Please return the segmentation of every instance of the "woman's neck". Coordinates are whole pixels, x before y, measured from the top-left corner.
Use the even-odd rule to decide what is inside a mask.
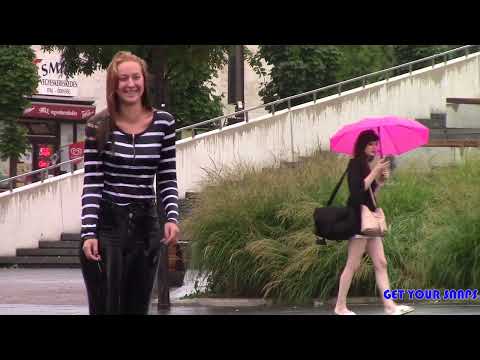
[[[120,116],[121,120],[129,123],[133,123],[139,121],[142,117],[145,112],[145,110],[141,103],[136,103],[138,104],[128,105],[122,105],[121,107]]]

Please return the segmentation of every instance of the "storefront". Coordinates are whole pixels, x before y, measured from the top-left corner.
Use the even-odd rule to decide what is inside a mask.
[[[61,57],[55,54],[47,56],[41,56],[36,62],[40,79],[36,95],[29,98],[31,106],[25,110],[18,122],[27,129],[28,139],[31,146],[27,154],[14,163],[10,159],[10,177],[12,173],[21,174],[47,167],[60,162],[66,161],[71,158],[70,152],[72,145],[81,143],[84,139],[85,124],[88,118],[95,114],[96,110],[94,97],[78,97],[82,85],[76,75],[66,79],[61,66]],[[63,166],[48,174],[55,176],[70,170],[70,166]],[[38,180],[39,175],[31,178],[22,178],[20,183],[29,183]]]
[[[95,114],[95,107],[92,100],[76,98],[68,98],[33,96],[31,99],[31,107],[25,110],[22,118],[18,120],[28,131],[28,139],[31,145],[30,151],[17,162],[16,168],[17,174],[20,174],[47,167],[59,162],[68,161],[71,157],[69,152],[71,145],[84,140],[85,123],[88,118]],[[52,175],[58,175],[70,169],[70,166],[64,166],[50,173]],[[38,177],[30,179],[25,179],[25,182],[37,181]]]

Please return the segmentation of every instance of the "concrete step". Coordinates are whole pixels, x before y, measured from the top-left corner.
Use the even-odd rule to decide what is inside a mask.
[[[80,241],[80,234],[78,233],[62,233],[61,236],[61,241]]]
[[[33,267],[37,268],[48,267],[79,267],[80,264],[78,256],[17,256],[13,257],[0,257],[0,267],[9,267],[15,265],[19,267]]]
[[[476,128],[446,128],[444,129],[430,129],[430,139],[433,140],[480,140],[480,129]]]
[[[446,128],[447,113],[432,113],[429,118],[419,118],[415,120],[419,122],[431,129]]]
[[[73,249],[78,249],[80,245],[78,241],[39,241],[39,248],[46,249],[52,248]]]
[[[39,248],[35,249],[17,249],[16,252],[17,257],[24,256],[78,256],[79,252],[78,248]]]

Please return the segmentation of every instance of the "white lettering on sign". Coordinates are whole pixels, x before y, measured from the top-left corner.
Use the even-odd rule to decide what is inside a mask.
[[[83,119],[88,118],[93,115],[94,115],[95,111],[94,109],[89,109],[85,110],[82,110],[81,113],[81,118]]]
[[[71,148],[71,152],[70,150],[72,156],[77,157],[82,155],[83,154],[83,150],[80,148]]]
[[[50,109],[47,107],[40,107],[38,111],[40,113],[50,115]]]
[[[78,81],[76,76],[66,78],[64,71],[64,67],[61,62],[61,57],[55,58],[40,58],[35,60],[38,70],[38,74],[40,78],[37,90],[37,94],[61,96],[78,96]]]
[[[78,116],[77,111],[71,110],[53,110],[50,112],[53,117],[60,116]]]
[[[33,103],[30,108],[25,109],[23,114],[25,117],[36,118],[34,117],[47,118],[62,118],[66,119],[79,120],[86,119],[95,114],[95,108],[90,106],[80,106],[61,104],[45,104]]]

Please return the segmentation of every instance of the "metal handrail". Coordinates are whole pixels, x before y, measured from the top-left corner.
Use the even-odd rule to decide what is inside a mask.
[[[14,180],[39,173],[44,173],[40,181],[43,183],[46,178],[46,176],[50,170],[69,164],[70,166],[70,171],[73,175],[74,170],[74,163],[83,161],[84,157],[79,157],[74,159],[59,163],[45,168],[32,171],[12,177],[6,179],[0,180],[0,184],[5,183],[9,183],[10,192],[12,192],[14,188],[13,187]]]
[[[194,129],[204,125],[219,122],[219,129],[223,128],[223,120],[234,117],[238,115],[245,114],[245,122],[248,122],[248,112],[259,109],[270,107],[272,111],[272,116],[275,115],[275,105],[287,102],[290,110],[291,105],[291,100],[310,95],[313,95],[313,99],[314,103],[318,100],[316,95],[320,92],[334,88],[338,89],[338,94],[341,95],[343,85],[353,83],[362,80],[362,86],[365,87],[367,79],[380,75],[389,73],[396,70],[408,68],[411,75],[412,71],[413,65],[427,61],[432,61],[432,66],[435,66],[435,59],[442,58],[443,56],[443,63],[446,64],[448,55],[461,51],[465,51],[465,56],[469,57],[469,49],[477,45],[466,45],[437,54],[386,69],[378,71],[343,81],[299,94],[291,96],[271,102],[246,109],[229,114],[217,117],[194,124],[186,126],[176,130],[179,133],[185,130]],[[192,137],[195,137],[195,132],[193,131]],[[389,80],[387,76],[387,81]]]
[[[388,73],[399,69],[408,68],[411,75],[413,65],[433,59],[432,64],[434,67],[436,58],[444,57],[444,65],[447,61],[447,55],[461,51],[465,51],[465,57],[469,56],[469,49],[477,45],[466,45],[454,49],[403,64],[347,80],[306,92],[281,99],[239,111],[226,115],[221,116],[177,129],[175,133],[179,133],[184,130],[193,129],[212,123],[219,122],[219,128],[223,129],[223,121],[241,114],[245,114],[245,122],[248,122],[248,112],[262,108],[271,107],[273,116],[275,113],[275,106],[288,101],[288,109],[291,110],[291,101],[304,96],[313,95],[313,101],[319,100],[316,95],[320,92],[328,90],[336,87],[340,96],[342,86],[351,83],[361,80],[364,88],[367,79],[376,76]],[[13,191],[12,182],[18,178],[40,173],[48,173],[49,170],[54,169],[63,165],[70,164],[72,173],[74,172],[73,163],[84,159],[81,157],[75,159],[56,164],[46,168],[33,171],[2,180],[0,180],[0,184],[7,182],[10,184],[10,191]],[[192,136],[196,136],[194,130]],[[45,180],[42,177],[42,182]]]

